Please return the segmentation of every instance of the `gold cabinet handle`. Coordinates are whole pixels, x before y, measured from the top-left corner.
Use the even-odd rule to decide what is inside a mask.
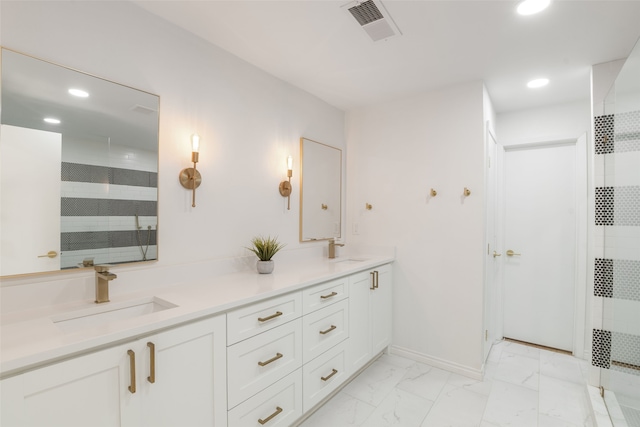
[[[130,385],[128,386],[128,390],[132,393],[130,394],[135,394],[136,392],[136,383],[135,360],[135,352],[130,349],[126,352],[129,356],[130,364]]]
[[[155,383],[155,344],[151,342],[148,342],[147,345],[149,347],[150,351],[150,374],[147,378],[147,380],[151,383]]]
[[[272,315],[271,315],[267,317],[261,318],[259,316],[258,321],[263,322],[267,321],[282,315],[283,313],[279,311],[277,311],[277,312]]]
[[[53,251],[49,251],[47,254],[38,256],[38,258],[48,257],[49,258],[55,258],[58,254],[57,252],[52,250]]]
[[[332,326],[328,329],[323,331],[319,331],[320,334],[324,335],[336,329],[337,327],[334,325],[330,325]]]
[[[259,366],[265,366],[283,357],[283,354],[279,353],[277,353],[274,357],[264,362],[260,361],[258,363]]]
[[[375,281],[374,288],[377,289],[378,289],[379,285],[379,273],[378,271],[374,271],[375,275]]]
[[[339,372],[336,369],[332,369],[332,372],[328,375],[325,377],[321,377],[322,382],[323,381],[327,381],[336,374]]]
[[[331,292],[331,294],[325,295],[320,296],[321,299],[325,299],[330,298],[337,295],[337,292],[333,291],[335,292]]]
[[[276,407],[276,411],[269,416],[263,420],[264,419],[258,419],[258,422],[262,425],[266,424],[268,422],[275,417],[280,414],[283,410],[281,407]]]
[[[370,272],[371,278],[371,285],[370,290],[375,290],[375,271],[371,271],[373,272]]]
[[[494,249],[493,253],[493,257],[495,258],[501,256],[501,254],[498,254]]]
[[[516,253],[512,250],[507,250],[506,254],[511,257],[512,256],[521,256],[521,254],[520,253]]]

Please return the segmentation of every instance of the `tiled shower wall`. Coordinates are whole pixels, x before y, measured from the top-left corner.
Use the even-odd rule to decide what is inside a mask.
[[[596,236],[594,268],[594,295],[602,310],[602,327],[593,330],[593,351],[592,364],[598,367],[640,376],[640,169],[640,111],[625,112],[594,117],[595,167],[595,216]]]
[[[65,136],[62,146],[61,191],[61,268],[76,268],[86,259],[92,259],[95,264],[111,264],[157,258],[157,153],[150,151],[113,144],[107,139],[69,137]]]

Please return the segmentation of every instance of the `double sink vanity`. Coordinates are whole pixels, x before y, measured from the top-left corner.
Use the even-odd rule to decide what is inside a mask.
[[[53,425],[216,426],[293,426],[311,413],[390,344],[391,332],[391,286],[393,257],[370,256],[361,258],[311,260],[293,265],[279,265],[275,274],[261,275],[247,270],[208,279],[211,283],[184,285],[121,295],[104,304],[84,301],[2,316],[1,381],[2,401],[0,424],[4,426]]]

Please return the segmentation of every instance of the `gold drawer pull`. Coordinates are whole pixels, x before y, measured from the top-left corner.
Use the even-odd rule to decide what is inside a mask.
[[[151,342],[148,342],[147,345],[149,347],[150,351],[150,374],[147,378],[150,384],[151,383],[155,383],[155,344]]]
[[[279,353],[277,353],[274,357],[264,362],[260,361],[258,363],[259,366],[265,366],[283,357],[283,354]]]
[[[332,326],[328,329],[324,331],[320,331],[319,333],[323,335],[324,335],[336,329],[337,327],[334,325],[330,325]]]
[[[128,390],[133,394],[135,394],[136,390],[136,382],[135,361],[135,353],[134,351],[129,349],[127,352],[128,356],[129,354],[130,364],[130,385],[128,386]]]
[[[282,315],[283,313],[279,311],[277,311],[277,312],[270,316],[262,318],[258,318],[258,321],[263,322],[267,321]]]
[[[279,407],[276,407],[276,411],[272,414],[263,420],[264,419],[258,419],[258,422],[262,425],[264,425],[265,424],[278,415],[283,411],[283,409]]]
[[[331,292],[331,294],[325,295],[320,296],[321,299],[325,299],[330,298],[337,295],[337,292],[333,291],[335,292]]]
[[[335,369],[332,369],[332,373],[325,377],[321,377],[322,382],[323,381],[327,381],[331,378],[336,374],[339,372]]]

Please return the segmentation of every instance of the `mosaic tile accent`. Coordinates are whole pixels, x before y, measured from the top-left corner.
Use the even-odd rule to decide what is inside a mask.
[[[594,130],[595,154],[608,154],[614,152],[614,115],[594,116]]]
[[[610,368],[611,352],[611,333],[612,332],[598,329],[593,329],[592,342],[592,366],[608,369]]]
[[[157,201],[125,200],[98,199],[80,198],[71,198],[63,197],[61,200],[61,216],[135,216],[136,214],[140,216],[155,216],[157,213]]]
[[[594,268],[594,296],[629,300],[640,301],[640,261],[632,260],[617,260],[596,258]]]
[[[139,245],[137,233],[134,229],[130,231],[109,231],[87,232],[69,232],[61,233],[61,251],[72,251],[134,246],[138,247]],[[151,236],[148,230],[140,230],[140,237],[143,247],[146,247],[148,237],[149,239],[149,246],[157,245],[157,237],[156,230],[150,230]]]
[[[157,188],[157,172],[142,171],[118,168],[63,162],[61,169],[61,180],[63,181],[110,184]]]
[[[595,154],[606,154],[636,151],[640,151],[640,111],[632,111],[612,115],[594,116],[594,128]]]
[[[596,187],[595,192],[595,225],[612,226],[640,226],[640,186],[618,186],[616,187]]]

